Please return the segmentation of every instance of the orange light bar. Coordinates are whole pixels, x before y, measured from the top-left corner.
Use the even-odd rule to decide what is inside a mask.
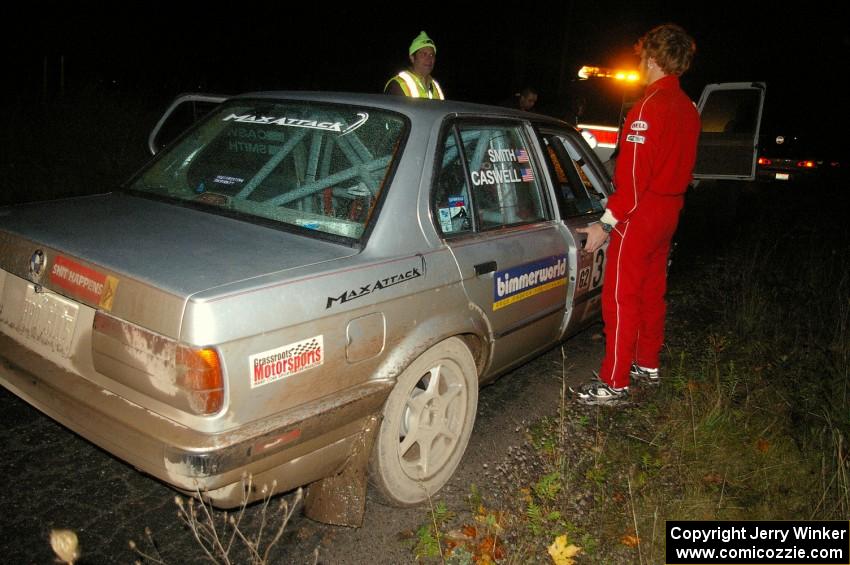
[[[583,80],[591,78],[609,78],[620,81],[627,82],[637,82],[640,78],[639,72],[635,70],[627,70],[611,69],[602,67],[588,66],[583,66],[578,73],[578,77]]]
[[[763,166],[772,164],[772,162],[769,158],[760,157],[758,160],[758,165],[762,165]]]
[[[805,161],[801,161],[797,163],[797,167],[804,168],[815,168],[816,164],[812,161],[807,160]]]

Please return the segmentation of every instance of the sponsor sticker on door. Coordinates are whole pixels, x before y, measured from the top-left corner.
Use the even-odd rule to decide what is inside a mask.
[[[494,278],[494,292],[493,311],[498,310],[531,297],[566,284],[567,260],[566,256],[560,255],[497,272]]]

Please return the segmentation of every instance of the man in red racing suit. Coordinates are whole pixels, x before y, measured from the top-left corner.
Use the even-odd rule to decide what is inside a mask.
[[[699,115],[693,103],[681,89],[678,77],[689,67],[695,48],[693,41],[680,26],[669,24],[654,28],[639,41],[638,50],[641,56],[641,76],[645,78],[647,85],[644,95],[630,110],[623,126],[614,177],[615,193],[610,197],[600,222],[578,230],[588,235],[585,251],[592,254],[610,237],[602,298],[602,309],[606,339],[605,353],[598,380],[587,383],[576,391],[579,400],[588,404],[617,404],[627,400],[630,377],[643,378],[650,383],[658,383],[659,356],[664,335],[666,268],[671,241],[676,229],[686,190],[691,179],[700,127]]]

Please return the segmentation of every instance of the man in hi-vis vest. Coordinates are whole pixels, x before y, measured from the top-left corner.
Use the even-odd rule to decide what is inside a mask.
[[[411,64],[411,69],[400,72],[389,80],[385,85],[384,92],[388,94],[406,96],[414,98],[423,98],[444,100],[445,96],[438,82],[431,77],[436,57],[436,46],[423,30],[412,42],[409,48],[409,57]]]

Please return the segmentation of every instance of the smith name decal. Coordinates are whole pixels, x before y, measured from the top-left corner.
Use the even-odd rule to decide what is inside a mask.
[[[536,295],[566,284],[567,260],[566,256],[561,255],[497,272],[494,278],[494,300],[492,310],[497,310]]]

